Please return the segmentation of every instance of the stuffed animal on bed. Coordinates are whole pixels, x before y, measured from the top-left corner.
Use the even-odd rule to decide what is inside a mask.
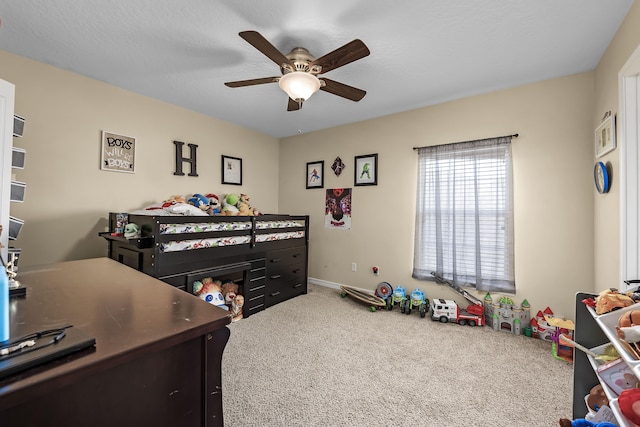
[[[221,206],[219,198],[215,193],[209,193],[204,196],[207,197],[209,201],[209,205],[208,212],[211,215],[220,214],[221,212]]]
[[[209,208],[209,199],[203,195],[201,194],[195,193],[188,201],[189,204],[194,206],[206,212]]]
[[[240,194],[239,201],[237,202],[237,206],[239,211],[239,215],[251,216],[255,216],[254,209],[250,206],[249,201],[249,196],[245,194]]]
[[[239,211],[236,205],[237,205],[239,199],[238,195],[234,194],[227,194],[223,200],[222,205],[222,213],[226,215],[235,216],[233,215],[238,215]]]

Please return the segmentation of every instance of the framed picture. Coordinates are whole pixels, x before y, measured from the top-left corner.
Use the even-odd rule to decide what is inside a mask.
[[[323,188],[324,184],[324,161],[317,161],[315,162],[310,162],[306,164],[306,189]]]
[[[356,186],[377,185],[378,173],[378,153],[374,154],[371,154],[359,156],[355,156],[355,168],[354,185]]]
[[[242,185],[242,160],[243,159],[229,156],[223,155],[221,156],[222,162],[221,168],[222,172],[222,184]]]
[[[117,134],[105,131],[102,132],[101,155],[101,170],[132,173],[135,173],[135,158],[136,138]]]
[[[600,157],[616,148],[615,116],[610,114],[609,114],[597,128],[595,134],[596,157]]]

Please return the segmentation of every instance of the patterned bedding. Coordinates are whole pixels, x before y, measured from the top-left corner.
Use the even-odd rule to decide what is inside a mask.
[[[162,252],[171,252],[237,245],[251,243],[251,235],[236,236],[215,238],[193,239],[166,242],[159,245]],[[195,233],[215,231],[246,230],[251,229],[251,222],[229,222],[227,223],[196,223],[174,224],[160,224],[160,234],[174,234]],[[304,238],[305,232],[301,231],[282,232],[263,234],[257,234],[255,237],[255,243],[292,239]],[[256,223],[256,229],[273,229],[304,226],[304,224],[296,221],[261,221]]]

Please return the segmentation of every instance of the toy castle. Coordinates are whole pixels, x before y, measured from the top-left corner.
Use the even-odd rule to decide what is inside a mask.
[[[485,314],[486,324],[497,331],[511,332],[516,335],[520,335],[524,333],[524,328],[530,326],[530,306],[527,300],[523,300],[521,306],[516,305],[511,298],[506,297],[502,297],[495,302],[488,292],[483,301]]]

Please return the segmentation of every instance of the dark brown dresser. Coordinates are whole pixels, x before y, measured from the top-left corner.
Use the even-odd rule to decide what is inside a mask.
[[[26,297],[11,299],[11,339],[34,332],[71,324],[72,328],[95,339],[96,345],[11,375],[0,380],[0,425],[8,426],[223,426],[221,367],[222,355],[230,334],[226,326],[231,320],[229,313],[150,276],[108,258],[96,258],[21,270],[18,278],[27,291]]]

